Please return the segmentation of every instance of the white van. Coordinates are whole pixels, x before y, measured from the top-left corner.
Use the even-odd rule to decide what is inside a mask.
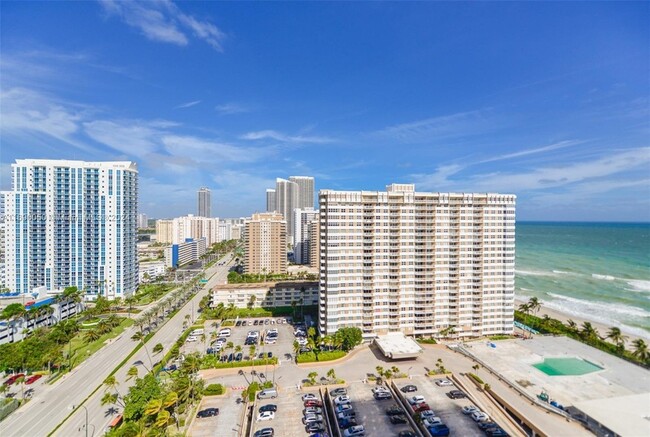
[[[221,337],[229,337],[231,334],[231,330],[227,328],[219,331],[218,336]]]
[[[275,399],[277,396],[277,391],[274,387],[270,389],[266,389],[261,391],[258,395],[258,399]]]
[[[204,329],[195,329],[189,334],[192,336],[196,336],[203,335],[204,333]]]

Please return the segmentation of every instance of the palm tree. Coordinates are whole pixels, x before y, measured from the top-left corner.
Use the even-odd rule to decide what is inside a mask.
[[[380,377],[383,376],[384,372],[384,368],[381,366],[376,366],[376,370],[378,374]]]
[[[130,295],[124,299],[125,304],[129,305],[128,306],[129,319],[130,317],[131,319],[131,314],[132,308],[135,303],[137,303],[137,299],[135,295]]]
[[[106,319],[101,319],[103,320],[100,320],[96,327],[98,333],[103,335],[108,333],[111,332],[112,328]]]
[[[145,335],[141,332],[135,332],[137,333],[133,334],[131,338],[133,341],[140,342],[145,350],[146,353],[150,362],[150,366],[152,366],[148,369],[151,370],[153,367],[153,362],[149,353],[146,345],[144,341]]]
[[[597,330],[594,328],[590,322],[584,322],[582,325],[582,329],[580,332],[581,336],[587,340],[597,338],[599,337]]]
[[[155,354],[162,352],[164,349],[163,345],[160,342],[153,347],[152,352]]]
[[[573,319],[568,319],[567,322],[567,326],[571,331],[576,332],[578,331],[578,326],[575,321],[571,320]]]
[[[614,343],[620,350],[624,349],[625,341],[626,341],[628,337],[622,334],[621,330],[617,327],[612,327],[608,332],[606,338],[607,338],[611,339]]]
[[[530,310],[536,313],[541,309],[541,303],[540,303],[538,298],[536,297],[531,297],[528,302],[528,307],[529,305]]]
[[[129,380],[133,378],[137,378],[139,373],[138,372],[138,368],[135,366],[131,366],[127,372],[127,380]]]
[[[87,343],[91,343],[98,340],[101,336],[97,330],[95,329],[91,329],[84,334],[84,341]]]
[[[643,362],[647,362],[650,358],[650,352],[647,345],[643,339],[637,339],[632,342],[634,349],[632,355],[637,358]]]
[[[334,369],[332,367],[327,373],[327,377],[331,379],[332,380],[336,380],[336,374]]]
[[[308,374],[308,378],[311,384],[311,385],[315,385],[316,379],[318,375],[318,373],[316,372],[311,372]]]

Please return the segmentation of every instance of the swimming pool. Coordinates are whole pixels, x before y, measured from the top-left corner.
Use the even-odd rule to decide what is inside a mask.
[[[587,374],[603,369],[602,367],[580,358],[546,358],[543,362],[532,365],[549,376],[574,376]]]

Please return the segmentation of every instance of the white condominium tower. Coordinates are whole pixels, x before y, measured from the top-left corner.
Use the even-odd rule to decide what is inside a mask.
[[[275,189],[267,189],[266,192],[266,212],[275,212],[276,210],[276,193]]]
[[[297,185],[298,190],[297,199],[297,203],[295,208],[314,208],[314,178],[307,176],[290,176],[289,180]]]
[[[197,212],[199,217],[211,217],[211,191],[206,187],[202,187],[197,191],[198,199],[198,205]]]
[[[303,209],[294,209],[294,228],[295,232],[294,241],[294,259],[296,264],[310,264],[310,243],[311,237],[309,231],[309,224],[318,213],[312,208],[307,208]]]
[[[433,335],[452,330],[459,338],[498,334],[511,334],[513,330],[515,239],[515,196],[502,194],[417,193],[411,184],[391,184],[386,192],[368,191],[338,191],[324,190],[319,193],[320,213],[320,256],[321,288],[319,321],[321,333],[331,334],[341,327],[354,326],[361,328],[365,337],[397,331],[410,335]]]
[[[60,290],[69,286],[75,286],[89,294],[102,295],[112,298],[132,294],[138,285],[138,267],[136,246],[138,186],[137,165],[132,162],[91,162],[59,160],[21,159],[12,164],[12,190],[4,192],[6,212],[5,252],[7,265],[6,285],[11,291],[28,293],[41,286],[49,290]]]
[[[294,215],[293,210],[297,208],[298,198],[298,185],[291,181],[277,177],[276,182],[275,196],[276,200],[276,211],[283,215],[286,225],[287,241],[291,244],[293,244],[293,225]]]

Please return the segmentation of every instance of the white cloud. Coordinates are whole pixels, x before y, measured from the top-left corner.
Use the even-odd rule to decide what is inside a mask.
[[[173,122],[164,121],[118,120],[98,120],[83,123],[86,134],[96,141],[128,155],[142,157],[150,153],[157,151],[160,147],[160,139],[166,133],[166,129],[175,126]]]
[[[239,104],[235,103],[228,103],[224,104],[215,106],[216,111],[223,115],[229,115],[241,113],[249,112],[249,108]]]
[[[98,0],[107,14],[119,16],[126,24],[137,29],[150,40],[174,44],[180,46],[186,46],[190,41],[185,31],[190,31],[195,37],[206,42],[216,50],[223,51],[222,43],[226,35],[213,24],[205,20],[200,20],[184,13],[171,0],[137,1]]]
[[[224,163],[231,162],[241,163],[258,161],[266,157],[276,149],[274,148],[250,148],[232,145],[216,141],[191,136],[171,135],[164,135],[161,140],[167,150],[171,155],[178,156],[186,156],[198,161],[205,161],[221,165]]]
[[[259,131],[249,132],[241,136],[240,138],[248,140],[252,140],[273,139],[281,142],[298,143],[310,143],[321,144],[335,142],[332,138],[316,136],[288,135],[272,130]]]
[[[546,146],[532,149],[528,149],[516,152],[496,156],[479,162],[481,163],[485,163],[516,158],[529,155],[547,152],[560,149],[569,147],[583,143],[585,141],[571,140],[565,140]]]
[[[496,118],[490,114],[490,110],[476,110],[471,111],[442,116],[434,117],[422,120],[394,125],[372,133],[372,135],[385,137],[404,142],[412,142],[429,141],[437,139],[475,135],[497,127]]]
[[[200,102],[201,104],[201,100],[195,100],[197,101],[192,101],[185,103],[179,105],[174,108],[176,109],[183,109],[191,107],[199,104]]]

